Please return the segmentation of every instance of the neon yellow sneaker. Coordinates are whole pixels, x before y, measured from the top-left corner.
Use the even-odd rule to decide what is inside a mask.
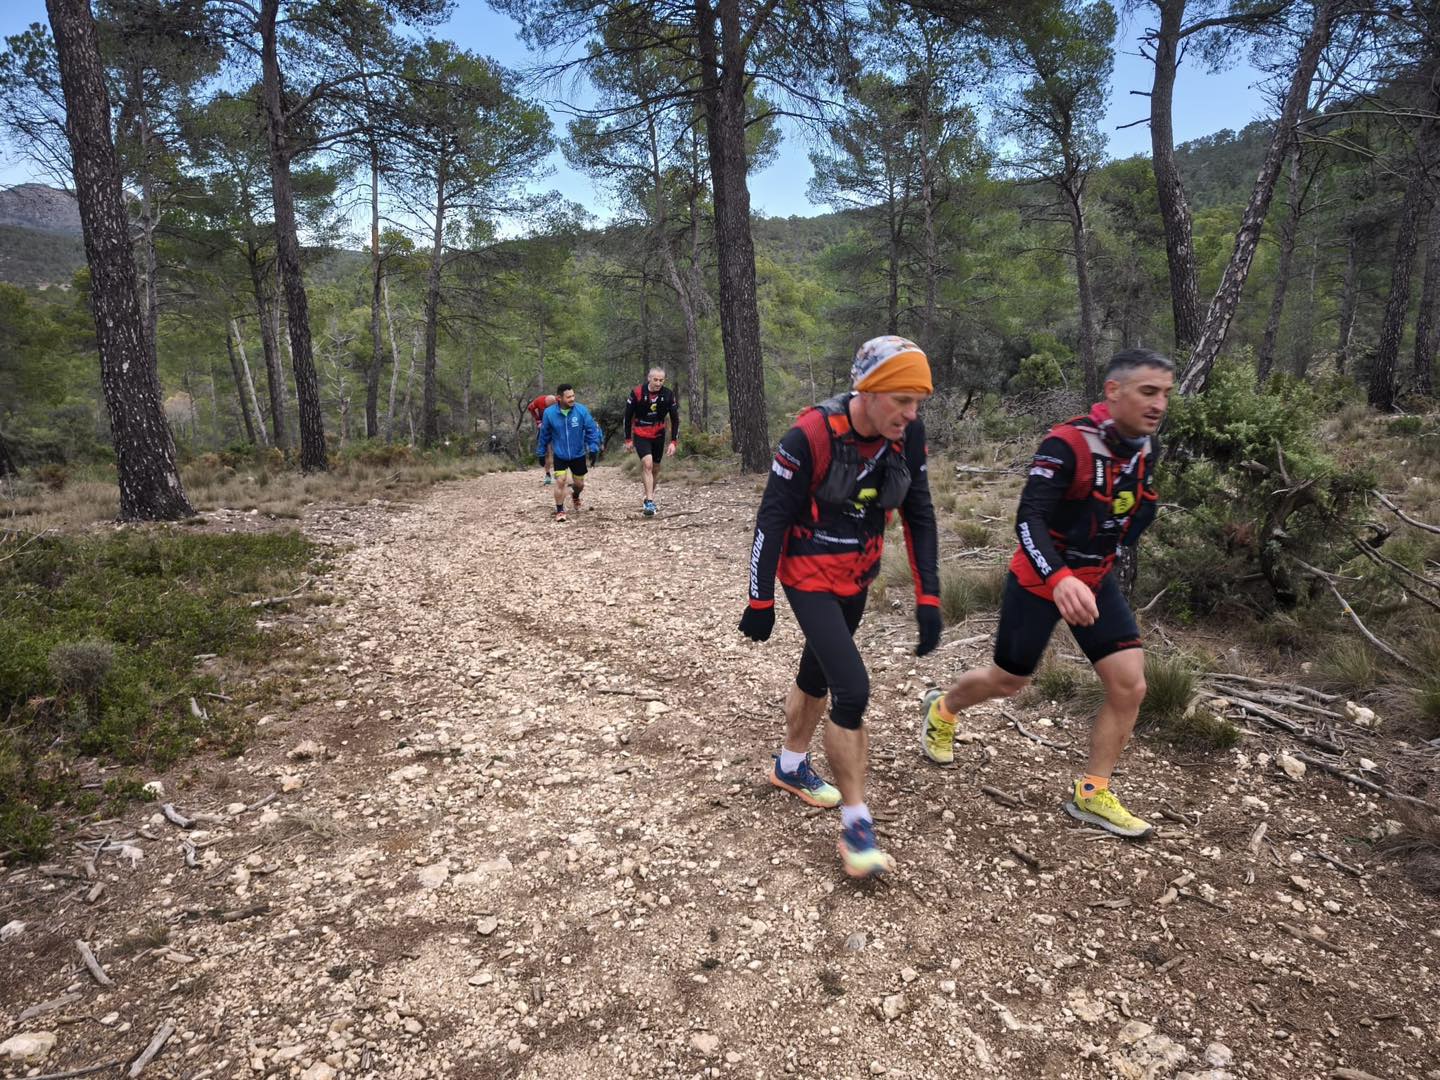
[[[1142,839],[1151,835],[1154,829],[1152,825],[1128,811],[1109,788],[1100,790],[1088,798],[1081,795],[1081,782],[1077,780],[1074,786],[1072,801],[1066,802],[1063,807],[1069,815],[1082,822],[1093,825],[1119,836],[1135,839]]]
[[[938,706],[944,692],[938,689],[933,689],[925,695],[919,738],[922,753],[929,761],[942,765],[949,765],[954,763],[954,744],[955,722],[947,722],[939,715]]]
[[[837,846],[845,871],[850,877],[859,878],[879,877],[894,870],[895,863],[893,858],[878,848],[873,823],[863,818],[842,831]]]

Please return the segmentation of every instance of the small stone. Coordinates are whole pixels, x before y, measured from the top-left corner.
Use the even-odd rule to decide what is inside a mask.
[[[1154,1030],[1153,1026],[1138,1020],[1131,1020],[1122,1027],[1118,1035],[1118,1040],[1124,1045],[1132,1045],[1152,1034]]]
[[[430,889],[439,888],[448,879],[450,870],[448,862],[443,861],[425,867],[416,874],[423,888]]]
[[[477,932],[482,936],[488,937],[494,933],[498,927],[499,923],[497,918],[493,916],[483,916],[477,921],[476,928]]]
[[[410,1034],[418,1034],[423,1030],[423,1026],[420,1021],[410,1016],[404,1022],[404,1030]]]
[[[0,1058],[11,1062],[22,1063],[38,1063],[44,1060],[55,1046],[57,1037],[52,1031],[37,1031],[15,1035],[0,1044]]]
[[[718,1052],[720,1044],[719,1037],[711,1033],[696,1033],[690,1040],[691,1046],[705,1057],[712,1057]]]
[[[1305,774],[1307,766],[1289,753],[1281,752],[1278,756],[1277,761],[1284,773],[1293,781],[1299,781]]]
[[[143,784],[143,790],[148,793],[157,798],[163,798],[165,795],[165,788],[163,782],[159,780],[153,780]]]
[[[858,931],[848,936],[845,943],[845,947],[847,951],[856,952],[862,951],[866,946],[867,942],[867,935],[862,931]]]
[[[0,942],[7,942],[23,934],[27,926],[25,922],[18,920],[12,920],[0,927]]]
[[[102,1016],[99,1021],[103,1026],[113,1026],[118,1020],[120,1014],[116,1011],[111,1011]]]
[[[725,1053],[725,1060],[728,1064],[733,1065],[740,1064],[743,1060],[743,1056],[737,1052],[733,1051]]]
[[[896,1020],[905,1012],[908,1002],[903,994],[893,994],[885,997],[882,1003],[882,1011],[887,1020]]]
[[[489,985],[493,980],[493,975],[488,973],[481,973],[471,976],[468,981],[469,985],[479,987]]]
[[[300,1057],[306,1053],[306,1048],[304,1044],[294,1044],[276,1050],[272,1056],[272,1060],[276,1062],[283,1062],[295,1059]]]
[[[325,757],[327,752],[325,746],[312,739],[306,739],[299,743],[287,753],[287,757],[292,760],[317,760]]]
[[[908,984],[916,980],[918,973],[912,968],[906,967],[901,969],[900,975],[903,982]]]
[[[1216,1068],[1223,1068],[1228,1066],[1232,1063],[1234,1056],[1233,1051],[1224,1044],[1212,1041],[1205,1049],[1204,1056],[1207,1063]]]
[[[313,1064],[301,1073],[300,1080],[333,1080],[336,1075],[335,1069],[324,1061]]]
[[[414,781],[422,778],[430,772],[424,765],[409,764],[389,774],[388,778],[393,781]]]
[[[887,1067],[877,1060],[872,1060],[869,1065],[869,1071],[871,1075],[882,1076],[887,1072]]]
[[[652,700],[647,703],[645,710],[647,717],[654,719],[671,711],[671,707],[663,702],[656,700]]]
[[[247,804],[240,802],[234,802],[227,805],[225,809],[226,814],[230,816],[236,816],[245,812],[247,808]]]
[[[283,793],[289,793],[300,789],[303,785],[304,781],[300,776],[292,774],[285,774],[280,777],[280,788]]]

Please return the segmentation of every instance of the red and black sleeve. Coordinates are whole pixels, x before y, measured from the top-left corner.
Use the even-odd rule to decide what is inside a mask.
[[[787,534],[791,526],[807,519],[809,513],[812,466],[809,438],[797,424],[784,435],[776,449],[767,483],[757,515],[749,562],[749,602],[751,607],[773,607],[775,577]]]
[[[671,427],[670,441],[677,443],[680,427],[680,413],[677,396],[667,388],[669,407],[670,429]]]
[[[1076,462],[1075,452],[1064,440],[1056,436],[1049,436],[1041,444],[1032,462],[1027,480],[1020,497],[1016,520],[1016,530],[1023,556],[1037,575],[1050,586],[1070,574],[1049,533],[1049,523],[1056,509],[1064,499],[1074,477]]]
[[[628,443],[633,440],[632,431],[635,409],[635,393],[632,389],[627,395],[623,418],[623,441]]]
[[[917,605],[938,606],[940,593],[938,562],[938,532],[936,516],[928,484],[928,451],[923,423],[918,419],[908,425],[905,436],[905,453],[911,477],[910,487],[900,509],[907,554],[915,587]]]

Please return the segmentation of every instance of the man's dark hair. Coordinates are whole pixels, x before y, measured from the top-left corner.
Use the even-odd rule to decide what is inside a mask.
[[[1139,368],[1153,368],[1174,374],[1175,366],[1171,359],[1153,350],[1142,348],[1134,348],[1124,350],[1113,355],[1105,371],[1104,380],[1118,379]]]
[[[562,383],[556,388],[556,397],[562,396],[565,392],[574,388],[572,383]]]

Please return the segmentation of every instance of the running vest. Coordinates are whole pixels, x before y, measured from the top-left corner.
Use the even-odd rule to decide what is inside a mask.
[[[673,395],[668,387],[662,387],[658,393],[651,395],[642,383],[632,390],[630,402],[633,419],[633,436],[648,439],[664,436],[667,417],[675,406]]]

